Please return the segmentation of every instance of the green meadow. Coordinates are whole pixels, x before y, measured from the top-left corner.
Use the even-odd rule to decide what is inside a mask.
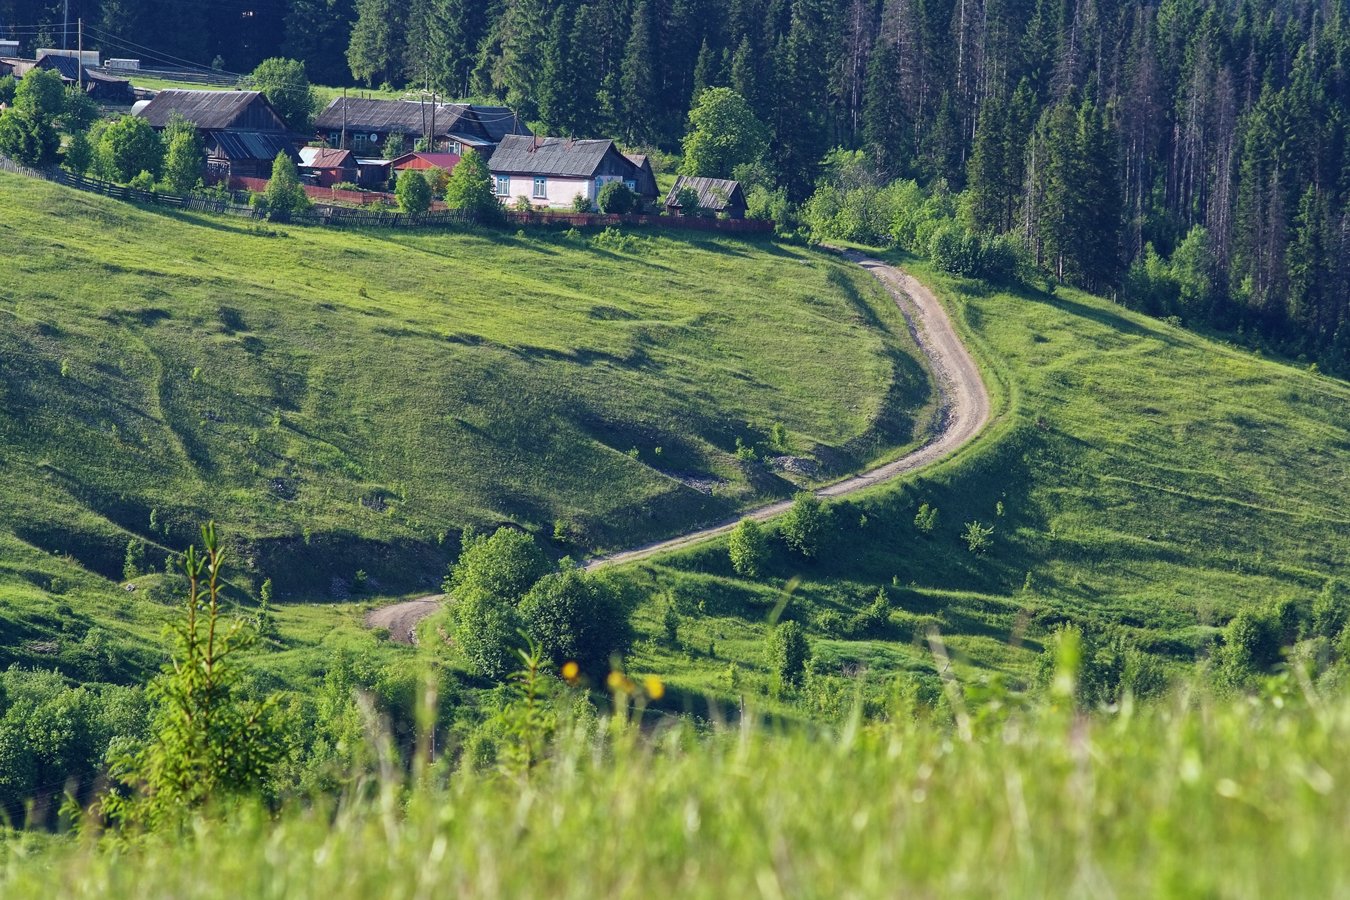
[[[0,197],[9,213],[0,229],[0,438],[0,592],[6,593],[4,660],[41,664],[62,621],[100,622],[150,637],[174,586],[157,575],[142,576],[133,595],[121,591],[128,544],[136,546],[138,572],[157,572],[213,518],[229,538],[241,587],[252,593],[270,577],[277,601],[357,599],[436,589],[465,526],[517,525],[535,532],[557,554],[580,556],[672,534],[798,489],[793,479],[737,457],[737,445],[767,453],[776,424],[793,454],[818,460],[822,479],[845,474],[921,441],[934,412],[929,380],[894,303],[867,274],[826,254],[765,241],[560,233],[331,231],[140,208],[2,174]]]
[[[813,642],[820,674],[833,679],[833,689],[811,699],[837,716],[859,692],[880,697],[895,674],[934,681],[928,634],[939,630],[957,672],[1027,685],[1048,633],[1064,621],[1122,634],[1174,673],[1210,655],[1222,625],[1242,607],[1292,599],[1306,606],[1350,561],[1350,386],[1297,364],[1259,357],[1073,290],[1009,292],[942,276],[917,259],[899,260],[942,295],[984,368],[995,402],[995,420],[982,438],[934,468],[834,507],[834,542],[811,563],[778,546],[763,578],[736,578],[723,541],[628,567],[617,575],[649,598],[635,614],[646,639],[633,665],[668,674],[685,695],[727,698],[770,691],[764,665],[765,624],[779,617],[799,619]],[[983,555],[970,552],[962,536],[971,521],[993,528],[992,545]],[[854,620],[882,591],[889,609],[860,634]],[[916,512],[925,502],[938,511],[937,526],[927,535],[915,526]],[[666,634],[667,608],[679,619],[674,643]]]

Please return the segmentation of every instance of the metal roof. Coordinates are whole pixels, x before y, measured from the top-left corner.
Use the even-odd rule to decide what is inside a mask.
[[[608,154],[616,151],[611,140],[574,140],[559,138],[540,138],[528,136],[506,135],[489,160],[489,170],[495,173],[565,177],[592,177]]]
[[[677,196],[685,188],[691,188],[698,194],[700,207],[718,212],[730,206],[745,206],[745,199],[739,182],[733,180],[678,176],[665,201],[665,206],[679,206]]]
[[[286,134],[270,132],[218,131],[210,135],[221,156],[233,160],[273,160],[280,153],[285,153],[297,162],[299,157]]]
[[[311,147],[300,148],[299,154],[303,165],[307,168],[332,168],[339,169],[350,168],[356,165],[356,160],[353,154],[347,150]]]

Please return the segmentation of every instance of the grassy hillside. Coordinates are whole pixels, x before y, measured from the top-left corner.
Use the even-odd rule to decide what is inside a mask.
[[[0,580],[13,597],[98,589],[121,577],[128,540],[143,543],[151,568],[193,539],[198,522],[214,517],[236,545],[236,560],[254,581],[272,577],[279,597],[316,598],[355,593],[388,593],[437,584],[463,525],[514,522],[550,539],[558,522],[565,533],[555,551],[579,554],[664,535],[794,489],[792,481],[736,460],[736,442],[764,445],[774,422],[784,425],[793,454],[818,458],[825,473],[844,473],[913,442],[930,417],[928,382],[895,305],[865,273],[821,253],[744,240],[483,233],[357,233],[297,228],[259,228],[250,222],[147,210],[0,174],[5,259],[0,269]],[[18,636],[36,640],[61,621],[38,616]]]
[[[1342,786],[1350,776],[1350,708],[1344,698],[1305,703],[1296,687],[1273,699],[1220,702],[1182,700],[1095,717],[1055,712],[975,720],[965,729],[899,714],[890,725],[829,735],[775,735],[751,728],[700,739],[679,728],[647,741],[567,735],[555,760],[522,779],[460,770],[445,781],[436,773],[404,793],[394,784],[379,799],[320,802],[317,811],[248,809],[126,846],[14,836],[0,843],[0,892],[7,897],[189,898],[632,897],[1196,897],[1343,896],[1350,888],[1350,866],[1342,836],[1350,806]]]
[[[1080,293],[1008,293],[950,280],[909,259],[914,272],[945,295],[986,368],[1003,410],[988,435],[936,469],[836,509],[837,541],[816,563],[780,551],[765,579],[734,578],[723,542],[628,569],[623,576],[653,598],[637,614],[646,635],[638,665],[672,674],[681,688],[728,697],[762,689],[764,623],[779,605],[808,628],[825,674],[837,676],[834,693],[847,704],[859,682],[880,693],[894,671],[933,672],[924,634],[934,625],[943,632],[960,670],[973,666],[1025,682],[1046,631],[1065,619],[1118,627],[1173,668],[1205,654],[1219,627],[1241,606],[1290,598],[1308,602],[1350,563],[1350,388],[1343,382],[1234,349]],[[867,635],[850,634],[849,619],[872,602],[880,589],[889,597],[890,619]],[[981,556],[968,551],[961,532],[971,520],[994,526],[992,550]],[[913,520],[921,502],[939,509],[939,525],[931,535],[920,534]],[[666,606],[680,614],[678,647],[663,636]]]

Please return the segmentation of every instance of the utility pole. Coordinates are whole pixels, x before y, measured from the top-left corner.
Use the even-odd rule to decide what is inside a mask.
[[[435,91],[432,95],[431,120],[430,131],[429,152],[436,152],[435,142],[436,138],[436,116],[438,99]]]
[[[69,0],[65,0],[64,5],[63,20],[62,41],[61,48],[63,51],[68,49],[68,29],[69,7]]]
[[[347,136],[347,90],[344,86],[343,91],[343,98],[342,111],[343,113],[340,149],[346,150]]]
[[[79,93],[84,94],[84,88],[83,35],[83,20],[82,17],[78,19],[78,57],[77,61],[78,65],[78,79]]]

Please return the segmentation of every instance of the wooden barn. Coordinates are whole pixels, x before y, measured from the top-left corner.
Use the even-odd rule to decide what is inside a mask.
[[[646,155],[626,153],[624,155],[634,167],[634,176],[630,187],[638,196],[639,200],[643,207],[654,206],[660,196],[659,190],[654,172],[649,159]]]
[[[432,152],[446,152],[461,155],[467,147],[489,156],[505,135],[532,133],[509,108],[468,104],[339,97],[330,102],[317,118],[315,125],[319,138],[330,146],[350,149],[362,156],[382,155],[389,157],[395,155],[387,147],[392,142],[399,154],[412,150],[418,140],[432,134]]]
[[[164,90],[143,105],[137,104],[135,114],[145,119],[157,130],[163,130],[176,113],[196,125],[206,148],[206,167],[209,176],[226,179],[235,177],[270,178],[274,158],[281,152],[290,156],[298,165],[301,161],[296,149],[298,138],[262,94],[256,91]]]
[[[84,67],[76,57],[53,54],[43,54],[34,63],[32,68],[56,71],[67,85],[83,84],[85,92],[93,99],[101,103],[131,105],[135,100],[134,91],[130,81],[96,72]]]
[[[306,147],[299,150],[301,160],[299,171],[305,182],[324,187],[328,187],[345,182],[355,183],[358,178],[358,166],[356,156],[349,151],[337,149]]]
[[[739,182],[732,180],[680,176],[676,180],[665,201],[667,212],[673,214],[680,213],[679,195],[686,188],[693,190],[698,195],[700,212],[724,215],[729,218],[740,219],[745,217],[747,209],[746,198]]]

